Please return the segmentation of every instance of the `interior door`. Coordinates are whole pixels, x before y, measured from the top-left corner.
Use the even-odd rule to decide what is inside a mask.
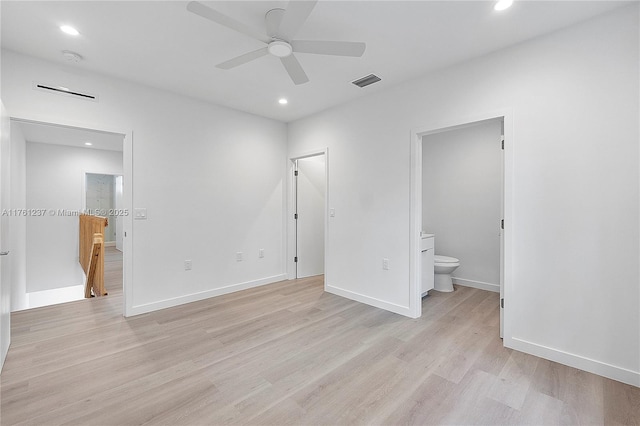
[[[325,162],[325,155],[320,155],[297,160],[296,195],[297,214],[296,227],[296,255],[297,259],[296,268],[296,277],[300,278],[324,274],[325,197],[326,193]]]
[[[9,224],[10,214],[5,214],[10,207],[10,131],[10,121],[3,104],[0,101],[0,211],[2,214],[0,216],[0,369],[2,368],[10,345],[10,302],[11,298],[10,285],[10,264],[8,256],[10,247],[8,247],[9,239]]]
[[[499,227],[500,249],[500,274],[499,278],[500,290],[500,328],[499,335],[502,339],[504,335],[504,220],[502,219]],[[501,192],[502,190],[501,199],[501,216],[504,218],[504,199],[505,175],[504,171],[505,169],[504,165],[505,161],[504,154],[504,146],[505,140],[504,133],[504,118],[501,124],[502,128],[501,135],[501,145],[502,149],[501,160]]]

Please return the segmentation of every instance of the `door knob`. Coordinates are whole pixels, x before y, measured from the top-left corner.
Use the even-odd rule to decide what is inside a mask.
[[[9,254],[9,251],[2,251],[4,252],[0,252],[0,256],[5,256]]]

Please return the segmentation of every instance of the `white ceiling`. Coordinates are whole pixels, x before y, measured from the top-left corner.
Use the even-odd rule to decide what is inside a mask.
[[[64,64],[61,50],[71,50],[82,55],[85,60],[72,66],[133,81],[279,120],[288,122],[423,75],[429,71],[480,56],[559,29],[628,4],[620,1],[518,1],[508,10],[499,13],[493,10],[494,1],[340,1],[320,0],[298,34],[296,39],[362,41],[368,45],[362,58],[296,54],[310,79],[310,83],[294,86],[277,58],[266,56],[231,70],[217,69],[216,64],[264,46],[257,41],[188,12],[184,1],[2,1],[1,5],[1,43],[4,48]],[[286,8],[287,1],[205,1],[207,5],[264,32],[264,13],[275,7]],[[382,81],[366,88],[357,88],[350,82],[371,73],[381,76]],[[74,37],[62,33],[58,27],[63,24],[73,25],[81,32],[80,36]],[[277,102],[280,97],[289,98],[289,104],[283,107]]]
[[[14,122],[19,125],[26,141],[31,142],[70,146],[91,149],[95,149],[117,151],[123,151],[123,143],[124,135],[113,133],[84,129],[55,125],[41,123],[21,121]],[[84,145],[87,142],[91,142],[91,146]]]

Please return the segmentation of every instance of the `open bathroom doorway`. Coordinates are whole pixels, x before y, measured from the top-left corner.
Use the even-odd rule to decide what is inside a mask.
[[[508,336],[508,322],[505,318],[505,293],[509,295],[511,254],[510,227],[512,222],[510,189],[512,180],[511,170],[512,158],[512,134],[510,113],[504,112],[428,126],[412,131],[411,162],[411,312],[418,318],[422,313],[421,292],[420,235],[423,230],[435,234],[435,254],[459,258],[461,267],[453,274],[454,284],[478,288],[500,293],[500,337]]]

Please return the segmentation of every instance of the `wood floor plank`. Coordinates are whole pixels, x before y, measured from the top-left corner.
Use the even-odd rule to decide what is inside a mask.
[[[640,389],[505,348],[498,336],[499,324],[498,294],[457,285],[452,293],[433,292],[423,299],[423,317],[411,319],[323,292],[323,276],[277,283],[129,318],[122,318],[121,253],[108,248],[105,263],[108,296],[19,312],[12,314],[12,344],[0,380],[0,425],[193,425],[262,424],[270,425],[357,424],[403,425],[422,424],[576,424],[615,425],[640,424]]]

